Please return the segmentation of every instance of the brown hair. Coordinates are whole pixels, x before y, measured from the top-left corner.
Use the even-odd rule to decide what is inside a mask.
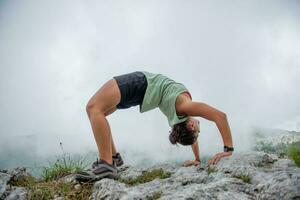
[[[187,122],[188,120],[185,121],[180,123],[173,126],[171,132],[170,130],[169,140],[171,143],[172,144],[181,143],[179,144],[186,145],[191,145],[195,142],[197,138],[195,136],[192,131],[187,128]]]

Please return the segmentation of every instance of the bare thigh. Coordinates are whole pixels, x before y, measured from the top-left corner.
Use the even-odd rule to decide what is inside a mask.
[[[88,103],[88,107],[91,108],[91,107],[108,115],[116,110],[116,104],[117,106],[121,99],[121,94],[119,88],[115,79],[111,79],[104,84],[90,99]]]

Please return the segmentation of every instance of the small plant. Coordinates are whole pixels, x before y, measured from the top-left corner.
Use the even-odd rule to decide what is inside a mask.
[[[87,163],[83,157],[79,156],[71,156],[70,154],[66,154],[63,150],[62,142],[60,146],[63,153],[54,163],[50,163],[48,167],[44,167],[41,180],[34,177],[25,175],[17,178],[10,181],[10,185],[15,186],[21,187],[25,187],[28,191],[28,200],[52,200],[56,196],[62,197],[66,200],[87,200],[91,194],[93,185],[92,183],[86,183],[81,185],[81,189],[77,190],[75,188],[76,183],[67,183],[58,179],[66,175],[83,170],[87,167]]]
[[[60,143],[60,145],[62,152],[63,153],[61,157],[57,158],[57,159],[54,163],[50,163],[48,167],[44,167],[42,173],[42,177],[45,181],[54,180],[61,177],[84,170],[87,166],[88,165],[84,158],[80,156],[71,156],[71,155],[64,152],[63,149],[62,143]]]
[[[293,161],[294,159],[295,164],[299,167],[300,167],[300,142],[295,142],[291,144],[287,147],[287,156],[291,158]]]
[[[163,192],[161,191],[157,192],[156,192],[151,196],[146,199],[148,200],[155,200],[160,198]]]
[[[119,179],[119,181],[127,184],[132,186],[133,185],[141,184],[144,183],[149,182],[157,178],[163,179],[168,178],[171,176],[171,173],[167,172],[165,172],[161,169],[155,169],[153,170],[148,172],[148,171],[145,172],[141,175],[135,178],[131,179]]]
[[[207,172],[209,176],[210,174],[216,172],[216,169],[212,167],[208,166],[207,168]]]
[[[234,175],[233,177],[243,180],[245,183],[250,183],[251,181],[251,177],[247,174],[237,174],[239,175]]]

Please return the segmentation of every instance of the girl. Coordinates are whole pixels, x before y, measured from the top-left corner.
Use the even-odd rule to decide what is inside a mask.
[[[123,162],[121,155],[117,151],[112,136],[109,124],[106,117],[118,109],[126,109],[138,105],[141,113],[151,110],[158,107],[167,118],[169,124],[172,129],[170,132],[169,139],[172,144],[191,145],[196,160],[185,161],[184,166],[196,165],[200,164],[200,157],[197,139],[200,131],[200,125],[199,121],[191,116],[199,116],[211,121],[215,122],[221,134],[224,145],[224,152],[219,153],[209,160],[207,164],[216,164],[222,157],[231,155],[233,150],[233,146],[230,128],[227,121],[226,114],[204,103],[192,101],[192,97],[185,86],[161,74],[156,74],[144,71],[137,71],[135,72],[114,77],[103,85],[91,98],[87,104],[86,109],[92,128],[95,140],[97,144],[100,160],[93,163],[91,170],[84,172],[80,172],[77,177],[83,179],[100,179],[105,177],[110,178],[116,178],[118,171],[117,166],[121,166]]]

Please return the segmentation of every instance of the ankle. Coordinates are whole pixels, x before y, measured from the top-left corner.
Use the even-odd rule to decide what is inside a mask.
[[[100,163],[101,161],[105,162],[110,165],[113,165],[113,161],[109,162],[111,161],[100,159]]]
[[[119,152],[117,152],[111,156],[115,157],[119,155]]]

